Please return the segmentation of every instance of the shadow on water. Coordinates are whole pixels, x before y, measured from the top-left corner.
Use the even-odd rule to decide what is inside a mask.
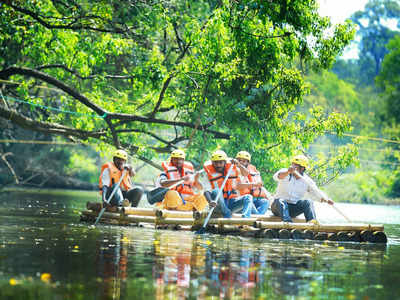
[[[212,297],[222,299],[392,299],[400,293],[398,278],[400,274],[400,246],[397,242],[400,236],[400,231],[396,224],[388,224],[389,240],[395,242],[388,245],[328,242],[268,240],[206,234],[199,236],[189,232],[165,231],[136,227],[99,226],[95,228],[79,222],[78,212],[89,198],[76,198],[76,195],[16,194],[9,193],[0,197],[0,299],[204,299]]]

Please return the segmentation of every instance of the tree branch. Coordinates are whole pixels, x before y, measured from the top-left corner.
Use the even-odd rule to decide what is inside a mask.
[[[154,117],[158,110],[164,97],[165,92],[174,76],[174,74],[171,74],[164,83],[162,89],[160,93],[159,98],[151,114],[150,113],[150,118],[154,118]]]
[[[91,109],[95,112],[100,116],[106,115],[107,111],[102,108],[91,101],[86,97],[80,93],[76,90],[68,86],[62,82],[51,76],[47,74],[33,69],[22,67],[10,67],[0,71],[0,79],[7,79],[11,76],[16,74],[21,75],[37,78],[42,80],[57,87],[73,97],[83,104]]]
[[[37,121],[19,114],[17,111],[0,106],[0,117],[9,120],[23,128],[35,131],[44,132],[44,133],[61,135],[67,137],[73,136],[78,138],[84,140],[88,139],[89,137],[98,139],[106,136],[106,131],[95,131],[91,132],[65,126],[53,123]]]
[[[9,155],[14,155],[10,152],[8,152],[3,154],[2,153],[1,158],[7,166],[10,171],[12,174],[15,180],[15,183],[18,184],[19,184],[19,180],[17,175],[16,175],[15,171],[11,165],[8,161],[6,157]]]
[[[130,30],[117,27],[115,27],[112,29],[100,28],[82,24],[75,24],[79,21],[77,18],[73,18],[71,22],[67,24],[54,24],[50,23],[41,16],[33,11],[15,5],[10,1],[0,0],[1,2],[19,12],[23,14],[28,15],[39,23],[43,26],[49,29],[59,29],[84,30],[88,30],[109,33],[117,33],[119,34],[126,33]],[[88,20],[99,19],[104,22],[105,20],[99,16],[95,16],[91,15]],[[84,18],[89,16],[79,16],[79,18]]]
[[[83,76],[76,71],[76,70],[69,68],[66,66],[62,64],[53,64],[49,65],[44,65],[36,67],[35,69],[39,71],[42,70],[46,69],[59,68],[63,69],[68,72],[83,80],[91,79],[102,76],[100,75],[95,75]],[[101,77],[103,77],[107,79],[131,79],[135,78],[135,76],[129,75],[105,75]]]
[[[45,73],[33,69],[21,67],[10,67],[0,71],[0,79],[7,79],[11,76],[16,74],[21,75],[28,76],[40,79],[62,90],[92,110],[100,116],[103,117],[111,129],[113,126],[108,120],[116,119],[121,121],[130,122],[138,121],[139,122],[155,124],[163,124],[175,126],[195,128],[195,125],[187,122],[171,121],[128,114],[118,113],[112,113],[105,110],[93,102],[73,88],[70,87],[53,77]],[[209,129],[207,128],[213,124],[208,124],[204,125],[199,125],[197,129],[214,134],[214,138],[229,139],[231,135]]]

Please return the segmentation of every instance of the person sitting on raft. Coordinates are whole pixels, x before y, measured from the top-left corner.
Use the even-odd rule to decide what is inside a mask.
[[[102,196],[103,206],[130,206],[137,207],[144,192],[141,187],[133,187],[132,184],[131,177],[135,176],[136,174],[134,170],[131,166],[125,164],[128,158],[128,154],[124,150],[118,149],[113,153],[113,162],[106,162],[101,168],[101,173],[99,179],[99,186]],[[125,168],[127,171],[118,189],[109,203],[106,202],[120,179]]]
[[[247,172],[244,172],[241,167],[241,172],[240,181],[245,188],[239,190],[241,196],[248,194],[253,195],[253,203],[252,214],[264,215],[268,209],[269,205],[269,198],[272,202],[272,195],[265,189],[260,173],[255,166],[250,163],[251,159],[250,153],[246,151],[241,151],[237,153],[236,158],[240,164],[244,167]]]
[[[240,195],[237,190],[246,187],[238,181],[239,171],[237,166],[241,167],[236,159],[229,160],[225,152],[221,150],[217,150],[211,155],[211,160],[204,163],[204,169],[206,172],[213,191],[205,192],[206,197],[210,202],[210,207],[216,207],[216,215],[221,214],[226,218],[230,218],[234,212],[238,212],[242,213],[242,217],[247,218],[251,217],[251,211],[253,204],[253,197],[249,194],[241,196]],[[222,185],[232,164],[234,164],[230,174],[223,188],[223,191],[220,198],[216,199],[219,189]]]
[[[193,187],[200,191],[203,189],[202,185],[199,181],[199,173],[195,174],[193,165],[189,161],[185,161],[186,155],[184,151],[177,148],[176,150],[172,151],[170,156],[170,160],[162,162],[163,172],[158,177],[156,185],[158,187],[168,188],[174,185],[180,181],[183,181],[181,183],[167,191],[161,203],[159,201],[156,205],[161,208],[172,210],[185,211],[190,211],[194,210],[201,211],[206,207],[208,203],[203,194],[195,194]]]
[[[304,213],[307,222],[317,223],[315,209],[312,201],[303,199],[306,192],[313,194],[317,197],[319,196],[310,188],[309,184],[298,175],[300,175],[306,179],[310,184],[312,184],[316,186],[314,181],[309,176],[304,173],[309,163],[309,161],[307,157],[303,155],[298,155],[293,157],[291,166],[280,170],[273,175],[274,180],[278,182],[277,190],[271,208],[273,214],[280,217],[285,222],[292,222],[292,218]],[[326,202],[331,205],[335,203],[330,199],[319,198],[321,202]]]

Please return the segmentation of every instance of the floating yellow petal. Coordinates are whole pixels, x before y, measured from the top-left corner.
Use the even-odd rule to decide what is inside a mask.
[[[42,273],[40,277],[40,279],[44,282],[48,283],[49,282],[51,278],[51,274],[47,273]]]
[[[339,249],[337,250],[344,250],[345,248],[341,246],[337,248]]]
[[[131,241],[126,237],[123,237],[121,240],[122,242],[126,242],[127,243]]]
[[[80,246],[76,245],[75,244],[74,249],[79,249],[79,247]]]
[[[13,286],[17,284],[17,280],[16,280],[13,278],[12,277],[9,281],[9,284]]]

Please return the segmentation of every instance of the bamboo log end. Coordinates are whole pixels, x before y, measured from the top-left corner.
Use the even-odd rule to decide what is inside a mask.
[[[349,239],[349,241],[356,242],[361,242],[361,237],[359,232],[356,231],[348,233]]]
[[[371,242],[372,240],[372,232],[369,230],[364,230],[360,232],[360,237],[362,242]]]
[[[290,233],[291,233],[291,237],[294,239],[298,240],[299,239],[304,239],[304,235],[303,232],[299,231],[301,230],[296,229],[292,229]]]
[[[328,234],[324,232],[317,232],[319,233],[315,234],[314,239],[317,240],[323,241],[328,239]]]
[[[331,241],[337,241],[337,233],[328,233],[328,240]]]
[[[307,239],[312,240],[314,238],[314,234],[312,230],[306,229],[303,232],[304,238]]]
[[[375,243],[387,243],[387,238],[386,234],[382,231],[376,231],[372,233],[372,241]]]
[[[96,211],[98,212],[99,211],[103,208],[102,203],[98,202],[87,202],[86,204],[86,208],[89,210]]]
[[[341,231],[337,233],[337,241],[349,241],[349,237],[347,233],[348,232],[346,232]]]
[[[279,230],[279,239],[290,239],[290,231],[287,229],[283,229]]]

